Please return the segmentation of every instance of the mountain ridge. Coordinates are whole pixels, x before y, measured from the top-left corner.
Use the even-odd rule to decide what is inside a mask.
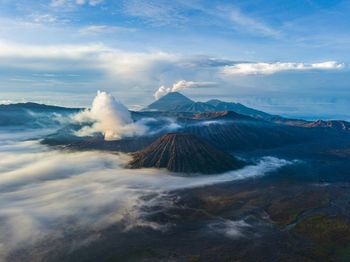
[[[244,115],[253,117],[257,119],[270,120],[273,118],[273,115],[245,106],[239,103],[230,102],[226,102],[216,99],[212,99],[206,102],[202,102],[194,101],[188,98],[182,94],[178,92],[170,92],[145,108],[141,111],[157,111],[180,112],[201,113],[205,112],[209,112],[232,111]]]
[[[177,107],[186,105],[187,104],[191,104],[195,102],[182,94],[178,92],[171,92],[152,103],[142,110],[143,111],[151,110],[152,111],[170,111]]]

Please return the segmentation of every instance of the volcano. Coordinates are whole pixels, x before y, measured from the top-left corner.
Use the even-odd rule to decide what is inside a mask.
[[[176,92],[171,92],[151,104],[146,108],[142,111],[174,111],[175,108],[179,108],[184,106],[186,105],[190,105],[194,103],[195,102],[180,93]]]
[[[168,133],[155,141],[151,145],[144,149],[133,154],[133,159],[129,164],[129,168],[165,168],[172,172],[191,173],[213,174],[220,173],[240,168],[244,165],[243,161],[238,160],[226,152],[219,150],[210,145],[191,134],[181,133]]]

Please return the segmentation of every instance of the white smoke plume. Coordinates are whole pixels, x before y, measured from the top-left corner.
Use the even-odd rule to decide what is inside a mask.
[[[182,80],[175,83],[170,87],[161,86],[155,93],[154,96],[156,99],[157,100],[163,96],[171,92],[174,92],[190,88],[198,88],[215,86],[217,84],[214,82],[202,82],[188,81]]]
[[[87,109],[84,111],[77,114],[72,118],[79,123],[92,123],[92,125],[86,125],[75,134],[82,136],[89,136],[95,133],[103,133],[105,140],[117,140],[123,137],[128,136],[143,135],[148,129],[140,123],[133,122],[131,115],[127,108],[121,103],[116,100],[112,95],[105,92],[98,91],[96,96],[93,101],[91,109]]]

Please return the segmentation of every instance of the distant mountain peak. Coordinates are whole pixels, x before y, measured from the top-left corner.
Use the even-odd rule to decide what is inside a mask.
[[[181,99],[191,100],[184,95],[179,92],[170,92],[168,93],[160,98],[160,99],[165,98],[170,98],[168,97],[175,98],[173,97],[178,98],[183,98]]]
[[[170,92],[144,109],[142,111],[151,111],[174,112],[187,112],[192,113],[215,112],[232,111],[242,115],[250,116],[256,119],[268,120],[269,122],[274,116],[269,114],[246,106],[242,104],[233,102],[226,102],[216,99],[212,99],[206,102],[196,102],[188,98],[182,94],[178,92]]]
[[[185,105],[194,103],[195,102],[182,94],[178,92],[170,92],[151,104],[146,108],[143,110],[151,110],[164,111],[168,111],[174,108],[183,106]]]

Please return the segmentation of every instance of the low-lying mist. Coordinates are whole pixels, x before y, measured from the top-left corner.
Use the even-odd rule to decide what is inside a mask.
[[[7,253],[21,247],[37,243],[46,239],[58,238],[64,236],[66,226],[74,227],[85,232],[100,230],[119,222],[123,222],[125,230],[138,226],[148,226],[154,229],[162,229],[162,225],[155,224],[144,219],[144,214],[139,210],[146,205],[155,204],[163,195],[175,190],[203,186],[259,176],[289,163],[290,162],[270,157],[263,158],[254,165],[248,166],[243,169],[219,175],[187,177],[174,175],[163,170],[149,169],[131,170],[123,168],[129,159],[129,155],[94,151],[86,152],[74,152],[58,150],[54,150],[40,144],[38,140],[20,141],[16,139],[22,135],[28,137],[30,134],[23,133],[7,137],[0,145],[0,232],[0,256],[5,257]]]

